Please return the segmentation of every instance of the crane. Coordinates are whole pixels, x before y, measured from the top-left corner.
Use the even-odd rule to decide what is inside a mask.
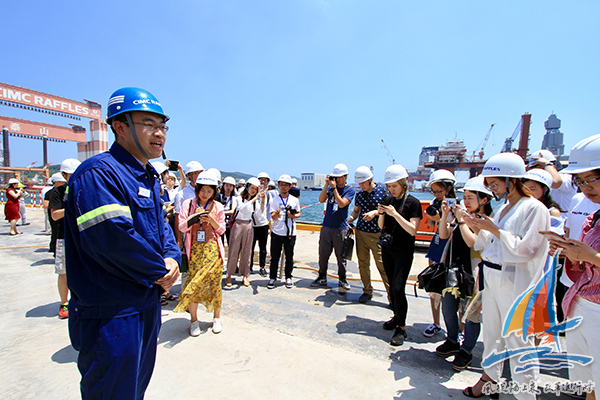
[[[485,137],[482,142],[478,148],[480,149],[478,153],[477,154],[479,155],[479,159],[482,160],[483,159],[484,151],[491,134],[491,132],[495,124],[496,123],[492,123]],[[475,159],[476,151],[473,151],[472,160],[475,161]]]
[[[505,142],[501,151],[502,152],[512,152],[513,144],[514,141],[521,131],[522,123],[522,118],[521,118],[511,137],[505,139]]]
[[[381,139],[381,141],[386,152],[388,157],[393,165],[394,163],[395,165],[395,160],[391,155],[383,139]]]

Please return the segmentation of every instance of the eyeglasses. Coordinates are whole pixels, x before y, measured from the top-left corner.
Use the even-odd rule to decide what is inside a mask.
[[[444,194],[445,192],[444,190],[436,191],[432,191],[434,190],[430,191],[434,194]]]
[[[489,185],[486,184],[485,187],[489,190],[493,191],[497,190],[498,186],[497,187],[497,183],[493,183]]]
[[[576,179],[573,181],[574,185],[580,188],[583,188],[583,186],[590,186],[596,183],[599,179],[597,178],[588,178],[590,179],[582,180]]]
[[[160,130],[165,133],[167,133],[169,129],[169,127],[164,125],[155,125],[151,123],[145,122],[133,122],[133,124],[141,125],[142,126],[146,129],[152,133],[154,133]]]

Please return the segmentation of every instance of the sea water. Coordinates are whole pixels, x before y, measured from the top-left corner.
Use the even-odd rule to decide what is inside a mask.
[[[324,214],[324,203],[318,203],[319,195],[322,191],[301,191],[300,201],[301,207],[301,216],[298,220],[303,222],[322,223]],[[434,197],[432,193],[426,192],[410,192],[410,194],[420,200],[432,200]],[[354,201],[350,204],[349,215],[354,208]]]

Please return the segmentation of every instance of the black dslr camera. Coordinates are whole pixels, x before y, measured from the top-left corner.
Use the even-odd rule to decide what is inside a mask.
[[[290,206],[287,206],[285,210],[286,210],[287,213],[289,211],[291,215],[294,215],[298,212],[295,209]]]
[[[378,248],[382,249],[387,246],[391,245],[393,242],[393,237],[391,234],[387,233],[382,233],[378,242],[377,243]]]

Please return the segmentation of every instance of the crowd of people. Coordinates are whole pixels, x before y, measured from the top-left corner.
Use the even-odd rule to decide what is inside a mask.
[[[268,278],[267,289],[277,288],[279,263],[283,254],[284,287],[292,290],[296,221],[302,213],[294,179],[284,173],[274,183],[265,171],[241,183],[215,169],[205,170],[200,162],[149,161],[163,155],[168,118],[155,96],[139,88],[122,88],[109,99],[107,122],[116,136],[111,150],[82,162],[69,158],[61,164],[60,172],[52,176],[43,200],[51,233],[50,250],[54,253],[60,300],[59,318],[69,318],[70,341],[79,352],[82,398],[111,398],[115,393],[132,398],[142,398],[154,368],[161,302],[177,299],[174,312],[190,313],[189,335],[199,336],[198,304],[213,314],[212,332],[221,333],[222,290],[233,287],[235,274],[241,279],[241,285],[248,286],[257,246],[259,275]],[[559,251],[561,268],[556,307],[560,320],[584,316],[581,325],[565,334],[568,352],[600,358],[598,348],[591,339],[600,319],[600,224],[600,134],[579,142],[571,152],[569,166],[561,171],[557,158],[545,149],[533,153],[527,163],[517,154],[503,153],[490,157],[479,176],[469,179],[462,189],[456,190],[457,180],[450,171],[435,170],[427,185],[436,198],[423,215],[420,201],[409,193],[407,170],[399,164],[388,167],[379,185],[368,166],[357,167],[353,178],[360,191],[348,184],[349,170],[345,164],[335,165],[318,197],[326,207],[318,244],[318,276],[309,286],[328,289],[328,265],[331,254],[335,253],[339,292],[348,292],[346,242],[349,228],[356,232],[356,250],[363,290],[358,302],[368,304],[373,296],[370,262],[373,258],[384,285],[392,315],[382,328],[391,331],[390,345],[402,346],[407,338],[408,303],[405,288],[414,257],[416,232],[423,217],[436,231],[427,255],[432,266],[446,265],[444,290],[431,293],[432,322],[422,334],[429,337],[442,332],[440,310],[446,330],[446,340],[434,351],[441,357],[455,356],[451,365],[457,372],[471,366],[473,350],[483,330],[484,358],[507,350],[534,349],[540,344],[534,336],[502,335],[502,328],[513,301],[539,279],[547,259]],[[469,397],[480,397],[501,380],[503,362],[484,367],[480,380],[462,392]],[[5,214],[11,225],[9,235],[17,235],[18,203],[23,194],[16,179],[9,181]],[[537,379],[538,369],[524,368],[519,358],[509,358],[512,381],[525,385]],[[600,363],[572,367],[571,380],[600,382]],[[169,291],[181,274],[181,290],[177,298]],[[536,394],[521,392],[514,395],[519,399],[533,399]],[[556,233],[555,239],[547,239],[546,230]],[[452,285],[447,276],[461,277]]]

